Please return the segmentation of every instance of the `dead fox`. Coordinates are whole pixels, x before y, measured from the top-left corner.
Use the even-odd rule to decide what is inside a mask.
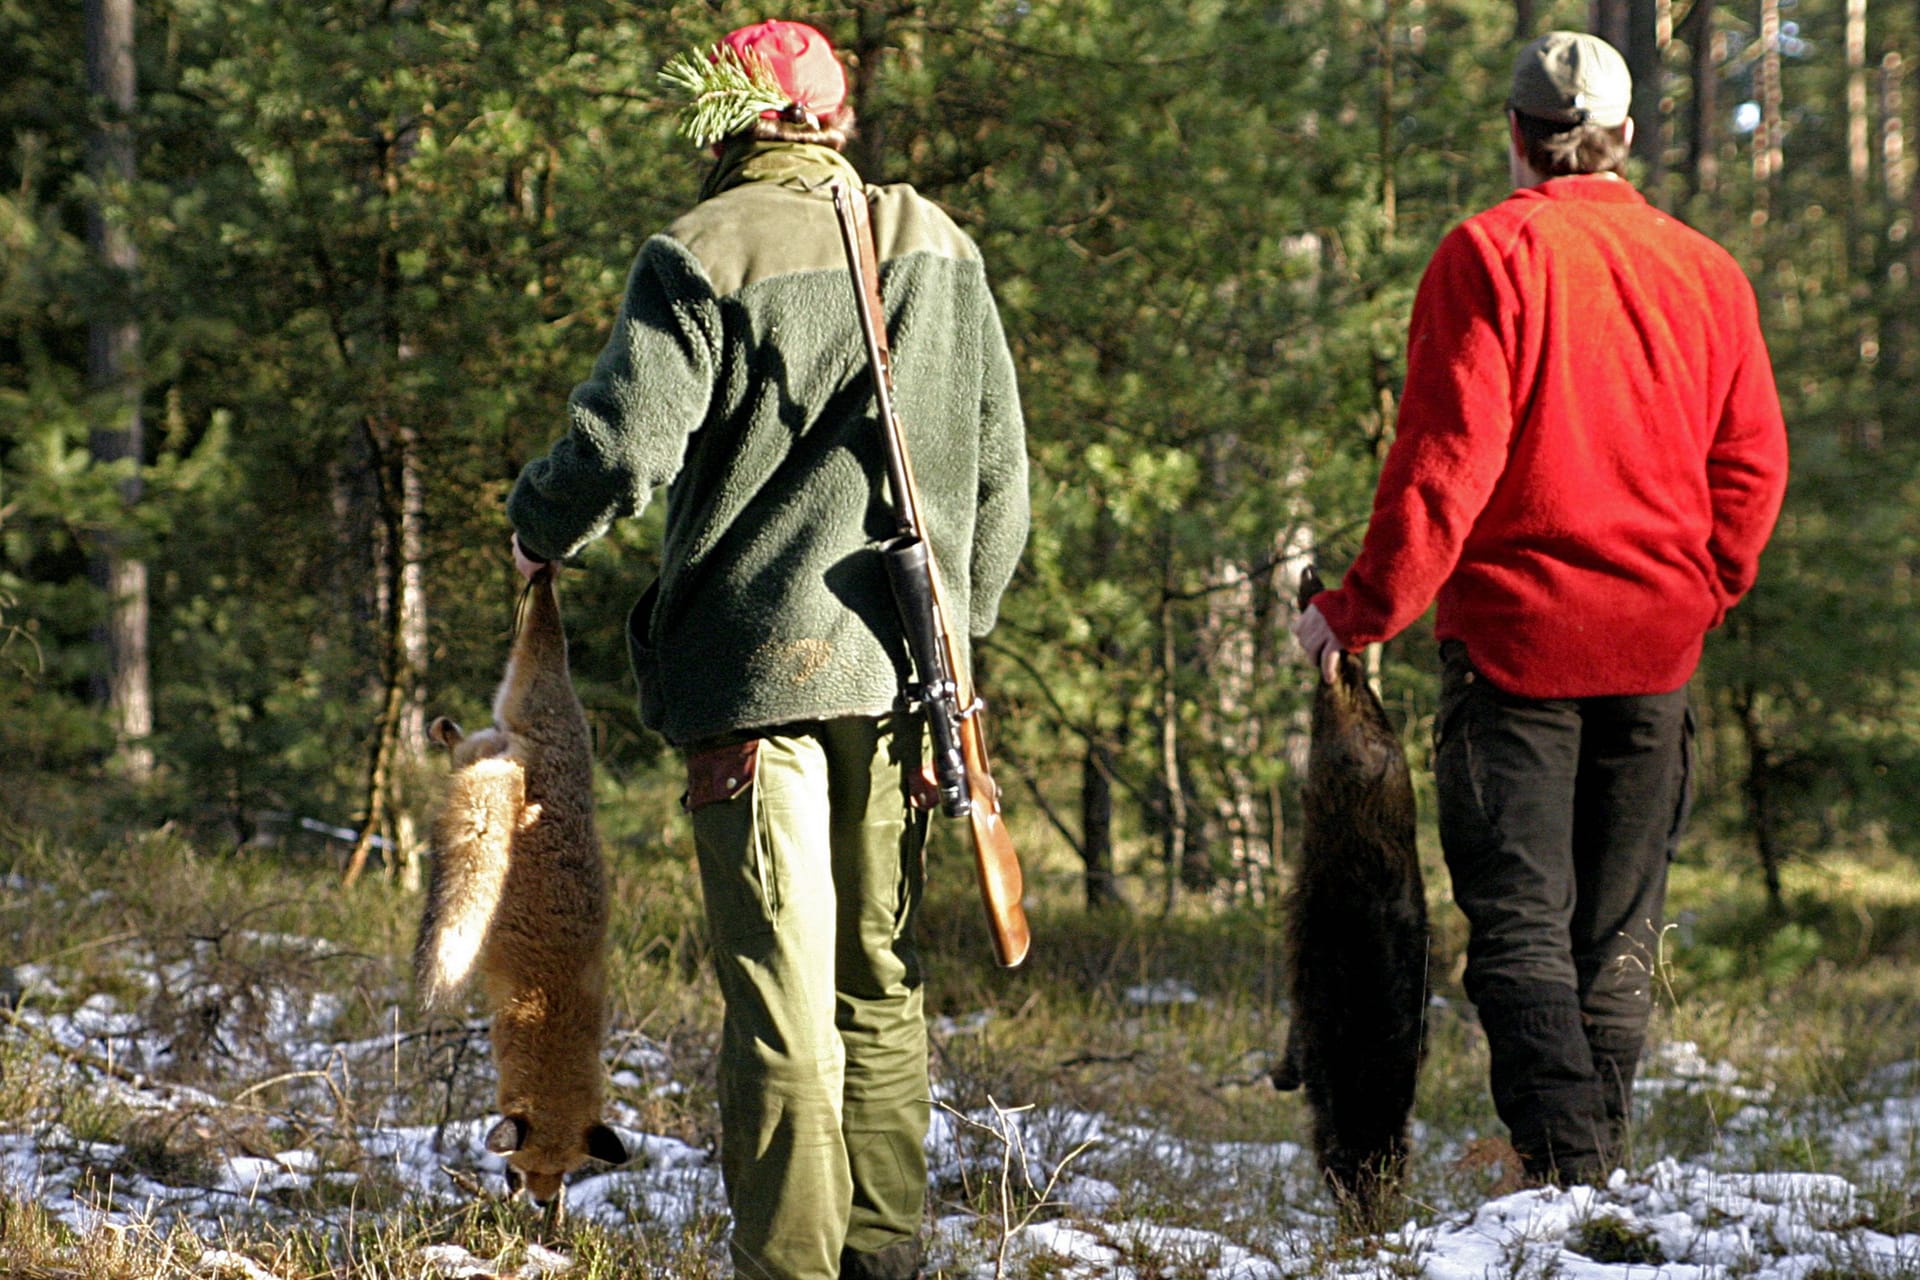
[[[566,643],[549,564],[527,586],[505,675],[493,703],[494,725],[468,735],[445,716],[435,719],[428,734],[452,752],[453,772],[432,833],[432,873],[414,961],[417,990],[428,1009],[447,1005],[477,968],[484,977],[501,1119],[487,1135],[487,1148],[507,1157],[509,1185],[558,1210],[565,1175],[591,1157],[618,1164],[628,1159],[623,1142],[600,1120],[605,1092],[601,1054],[607,1027],[605,949],[608,909],[604,869],[593,816],[591,745],[584,713],[570,681]]]

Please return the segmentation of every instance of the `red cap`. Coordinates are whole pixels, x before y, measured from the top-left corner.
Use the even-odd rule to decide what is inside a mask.
[[[822,33],[807,24],[782,20],[769,20],[730,32],[720,43],[745,61],[758,59],[772,70],[779,83],[795,104],[816,116],[827,116],[837,110],[845,100],[847,89],[845,74],[829,41]],[[762,115],[771,118],[778,114],[768,111]]]

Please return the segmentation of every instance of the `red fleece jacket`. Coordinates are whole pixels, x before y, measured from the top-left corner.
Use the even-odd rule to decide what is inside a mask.
[[[1340,587],[1315,598],[1329,626],[1349,650],[1389,639],[1417,619],[1438,593],[1437,636],[1462,640],[1476,666],[1500,688],[1526,697],[1557,698],[1661,693],[1684,685],[1697,665],[1705,634],[1750,587],[1787,483],[1787,439],[1752,289],[1730,254],[1648,203],[1623,180],[1577,175],[1521,190],[1446,236],[1422,278],[1411,317],[1406,388],[1363,548]]]

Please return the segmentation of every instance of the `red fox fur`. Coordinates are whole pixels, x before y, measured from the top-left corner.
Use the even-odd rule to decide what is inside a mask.
[[[507,1157],[509,1183],[543,1204],[558,1204],[565,1175],[591,1157],[622,1164],[628,1155],[617,1135],[600,1120],[605,1093],[601,1053],[607,1027],[605,949],[608,909],[604,870],[593,815],[591,748],[585,716],[569,677],[565,637],[549,565],[529,583],[503,681],[493,702],[494,725],[468,735],[445,716],[434,720],[428,734],[452,752],[453,773],[433,830],[431,879],[414,960],[417,990],[426,1008],[446,1006],[477,969],[484,979],[502,1118],[487,1135],[488,1149]]]

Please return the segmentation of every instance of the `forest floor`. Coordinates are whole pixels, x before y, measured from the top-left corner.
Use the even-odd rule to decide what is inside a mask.
[[[1342,1234],[1312,1163],[1304,1104],[1266,1083],[1287,1026],[1274,920],[1258,910],[1083,913],[1064,904],[1037,907],[1035,960],[1013,975],[995,971],[966,893],[936,893],[924,920],[934,1057],[929,1273],[957,1277],[1592,1277],[1920,1277],[1920,894],[1909,866],[1832,860],[1791,869],[1788,915],[1765,913],[1739,871],[1691,860],[1676,868],[1670,954],[1658,958],[1657,1040],[1637,1086],[1632,1157],[1603,1189],[1521,1190],[1484,1093],[1485,1051],[1470,1007],[1439,973],[1400,1225],[1371,1237]],[[0,831],[0,1157],[0,1274],[41,1277],[716,1276],[728,1274],[713,1097],[719,1004],[704,962],[693,876],[684,856],[614,849],[616,974],[610,1119],[635,1155],[626,1167],[582,1170],[558,1228],[504,1195],[500,1163],[481,1146],[493,1098],[484,1021],[422,1018],[406,986],[416,901],[378,881],[342,892],[331,861],[279,852],[212,853],[169,831],[80,846],[38,831]],[[1436,901],[1441,959],[1459,945],[1448,903]],[[935,861],[936,879],[962,867],[950,852]]]

